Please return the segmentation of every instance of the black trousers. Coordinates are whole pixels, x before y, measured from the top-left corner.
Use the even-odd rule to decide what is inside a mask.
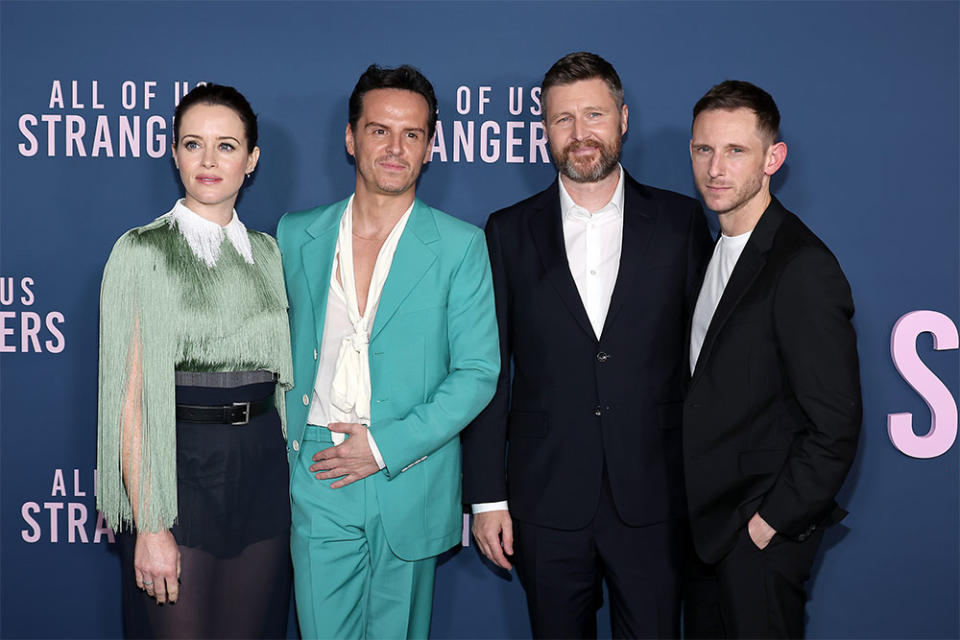
[[[805,585],[823,536],[824,527],[819,527],[801,543],[777,534],[763,550],[757,549],[744,526],[733,549],[719,562],[711,565],[702,562],[691,552],[688,581],[685,589],[684,624],[686,638],[802,638],[804,634]]]
[[[672,520],[642,527],[632,527],[624,523],[618,515],[606,479],[603,494],[594,520],[585,528],[571,531],[553,529],[515,520],[515,565],[526,594],[533,636],[537,638],[597,638],[597,611],[602,605],[602,582],[606,582],[610,600],[612,634],[614,638],[679,638],[680,591],[685,551],[689,544],[687,519]]]

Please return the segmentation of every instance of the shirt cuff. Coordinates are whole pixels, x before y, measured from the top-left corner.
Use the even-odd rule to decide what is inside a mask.
[[[366,428],[366,433],[370,449],[380,470],[384,470],[386,466],[379,449],[370,430]]]
[[[472,514],[477,514],[492,511],[500,511],[498,510],[508,511],[508,501],[504,500],[505,501],[483,503],[479,503],[471,505]]]

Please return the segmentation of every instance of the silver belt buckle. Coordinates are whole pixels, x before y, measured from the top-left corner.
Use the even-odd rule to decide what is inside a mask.
[[[239,421],[232,422],[231,425],[245,425],[249,423],[250,413],[250,402],[234,402],[231,406],[238,407],[243,407],[244,409],[243,418]]]

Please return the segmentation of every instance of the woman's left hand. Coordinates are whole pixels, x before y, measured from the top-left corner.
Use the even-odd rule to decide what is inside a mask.
[[[163,604],[168,601],[172,604],[176,602],[179,596],[180,553],[175,539],[170,530],[156,533],[141,532],[137,536],[134,555],[134,564],[137,586],[146,591],[148,595],[156,599],[158,604]]]

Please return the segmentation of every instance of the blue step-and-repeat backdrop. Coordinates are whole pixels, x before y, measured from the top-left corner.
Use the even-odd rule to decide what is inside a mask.
[[[541,190],[554,178],[539,117],[539,81],[553,61],[572,50],[593,50],[610,60],[621,74],[632,116],[622,164],[645,183],[695,195],[687,148],[692,104],[712,85],[726,78],[747,79],[769,90],[779,103],[790,157],[774,181],[774,192],[834,249],[853,287],[866,412],[858,459],[840,497],[851,516],[827,535],[810,588],[808,635],[817,638],[957,638],[960,588],[957,416],[958,366],[958,161],[959,80],[958,2],[358,2],[0,2],[2,89],[0,106],[0,373],[2,377],[0,636],[9,637],[117,637],[121,633],[118,553],[94,507],[98,293],[103,264],[118,235],[169,210],[181,187],[170,157],[171,117],[178,98],[201,80],[236,85],[260,114],[262,157],[256,174],[237,206],[246,225],[273,233],[281,213],[339,199],[350,193],[355,173],[342,144],[348,94],[369,63],[418,65],[431,80],[438,93],[440,126],[418,193],[426,202],[481,226],[490,212]],[[523,637],[530,635],[518,581],[491,571],[467,540],[438,567],[433,638]]]

